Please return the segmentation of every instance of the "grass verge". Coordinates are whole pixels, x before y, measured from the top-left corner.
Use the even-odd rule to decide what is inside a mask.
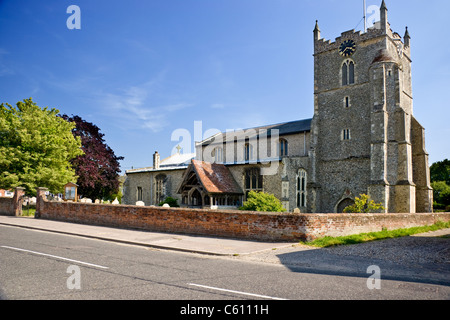
[[[315,247],[319,247],[323,248],[328,247],[342,245],[346,245],[362,243],[372,241],[409,236],[416,234],[439,230],[443,229],[450,228],[450,222],[444,222],[440,221],[430,226],[424,226],[392,230],[385,230],[377,232],[366,233],[346,236],[336,237],[325,237],[321,238],[308,242],[299,242],[303,245],[306,245]]]

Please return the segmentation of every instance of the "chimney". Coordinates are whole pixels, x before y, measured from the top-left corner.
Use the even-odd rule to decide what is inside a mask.
[[[160,167],[160,156],[158,152],[159,151],[156,151],[153,156],[153,169],[159,169]]]

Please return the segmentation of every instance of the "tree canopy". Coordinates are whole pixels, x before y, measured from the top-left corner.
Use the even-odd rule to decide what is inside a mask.
[[[450,206],[450,160],[446,159],[445,160],[433,163],[430,168],[430,175],[431,185],[433,189],[433,198],[434,202],[433,204],[434,210],[439,211],[444,211],[449,210]]]
[[[430,178],[432,182],[444,181],[448,185],[450,185],[450,160],[446,159],[445,160],[433,163],[430,168]]]
[[[59,110],[39,107],[30,98],[18,103],[14,106],[2,103],[0,107],[0,188],[7,189],[18,187],[25,187],[25,193],[35,195],[37,187],[46,187],[53,193],[63,192],[63,186],[67,183],[76,181],[75,171],[69,161],[83,154],[81,147],[81,140],[72,134],[75,125],[58,117]]]
[[[79,156],[72,160],[72,164],[78,177],[78,194],[93,199],[106,199],[118,192],[119,186],[119,182],[120,166],[119,161],[125,158],[116,156],[114,152],[106,143],[104,139],[104,135],[95,124],[85,121],[81,117],[72,115],[72,117],[65,115],[60,116],[67,121],[76,123],[73,131],[73,135],[81,140],[83,150],[84,154]]]

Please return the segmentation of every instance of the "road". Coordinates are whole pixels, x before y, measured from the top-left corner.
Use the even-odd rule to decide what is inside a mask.
[[[450,287],[448,283],[431,283],[390,280],[381,278],[379,282],[374,277],[375,273],[368,273],[366,268],[343,274],[307,271],[280,265],[228,258],[159,250],[104,241],[5,226],[0,226],[0,298],[11,300],[150,300],[183,300],[197,302],[211,300],[255,300],[259,301],[292,300],[385,300],[409,300],[413,299],[432,300],[448,300],[450,296]],[[177,309],[173,312],[183,312]]]

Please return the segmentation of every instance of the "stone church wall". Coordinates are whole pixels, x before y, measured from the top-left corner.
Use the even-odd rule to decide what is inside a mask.
[[[179,204],[181,204],[181,195],[177,194],[177,190],[182,180],[185,169],[172,170],[163,170],[148,172],[127,173],[127,178],[124,184],[124,196],[122,202],[126,204],[134,205],[138,201],[137,196],[137,189],[138,187],[142,188],[142,200],[145,205],[158,205],[159,203],[156,198],[156,193],[155,180],[159,175],[165,176],[165,187],[164,193],[165,197],[171,197],[177,199]]]

